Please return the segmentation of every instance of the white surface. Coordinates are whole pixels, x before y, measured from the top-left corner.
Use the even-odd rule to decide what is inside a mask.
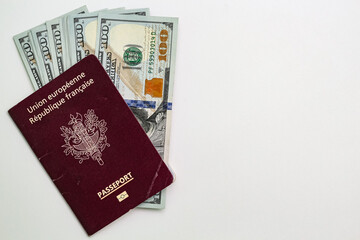
[[[1,77],[0,100],[1,151],[0,168],[0,239],[88,239],[86,234],[7,114],[7,110],[33,91],[12,39],[13,35],[87,3],[89,11],[124,6],[128,8],[151,7],[151,15],[176,16],[180,18],[179,27],[171,142],[170,162],[177,175],[177,181],[167,190],[167,208],[162,211],[135,209],[94,235],[91,239],[186,239],[205,240],[232,239],[341,240],[360,239],[360,67],[360,2],[339,0],[267,1],[221,1],[214,3],[202,1],[62,1],[58,3],[47,1],[1,1],[0,73]]]

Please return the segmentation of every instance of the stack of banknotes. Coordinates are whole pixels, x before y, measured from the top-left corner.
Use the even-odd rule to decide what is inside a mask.
[[[39,89],[85,57],[90,54],[94,54],[99,60],[122,96],[133,112],[164,161],[168,163],[169,139],[171,121],[172,99],[178,22],[177,18],[149,16],[149,9],[127,9],[123,8],[111,9],[105,9],[93,12],[89,12],[86,5],[70,12],[48,21],[15,36],[14,41],[34,89]],[[147,208],[165,208],[165,193],[163,191],[150,198],[139,206]]]

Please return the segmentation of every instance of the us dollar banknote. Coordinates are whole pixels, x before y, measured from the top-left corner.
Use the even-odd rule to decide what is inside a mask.
[[[61,26],[64,32],[65,34],[66,32],[66,36],[63,42],[64,47],[63,50],[64,53],[67,57],[64,59],[65,61],[66,70],[72,66],[71,59],[71,52],[69,46],[69,27],[68,29],[69,23],[69,19],[71,15],[67,15],[61,18]],[[99,13],[99,12],[107,10],[107,8],[103,9],[93,12],[91,13]]]
[[[169,138],[171,120],[172,98],[174,75],[177,33],[177,18],[147,17],[124,15],[119,15],[100,13],[98,19],[98,27],[96,41],[96,55],[115,85],[145,131],[155,147],[165,162],[168,162]],[[140,205],[140,207],[153,208],[163,208],[165,196],[164,192],[160,192]]]
[[[50,49],[48,37],[48,33],[45,24],[41,24],[30,31],[34,41],[34,47],[36,50],[39,57],[39,68],[42,73],[42,77],[44,81],[45,84],[51,81],[54,77],[54,73],[53,60],[50,51]]]
[[[13,39],[23,63],[31,82],[34,89],[37,90],[42,87],[44,83],[41,76],[40,70],[38,65],[39,61],[39,57],[36,52],[34,46],[33,40],[31,36],[29,30],[14,36]]]
[[[69,58],[68,54],[64,53],[64,43],[66,36],[65,32],[62,25],[62,19],[70,15],[77,14],[87,13],[88,11],[87,6],[83,6],[78,8],[59,17],[52,20],[46,22],[46,28],[47,28],[49,44],[50,48],[50,52],[53,59],[54,77],[56,77],[63,73],[67,68],[65,64],[65,58]]]
[[[78,62],[82,59],[90,54],[94,54],[95,52],[96,30],[97,32],[98,15],[100,12],[94,12],[96,13],[91,13],[79,15],[73,15],[69,16],[68,21],[68,29],[69,33],[68,38],[68,47],[70,55],[70,61],[72,65]],[[128,14],[141,15],[145,16],[148,15],[149,9],[133,9],[125,10],[122,8],[116,8],[118,9],[105,10],[101,12],[105,12],[124,15]]]

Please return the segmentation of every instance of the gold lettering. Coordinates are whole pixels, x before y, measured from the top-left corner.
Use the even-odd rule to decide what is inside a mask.
[[[164,29],[160,32],[160,40],[161,42],[159,46],[159,51],[160,55],[158,57],[159,61],[166,61],[166,57],[167,49],[168,47],[166,42],[168,39],[168,31]]]
[[[100,199],[101,200],[112,194],[112,193],[116,191],[134,179],[131,174],[131,172],[128,172],[128,173],[121,177],[120,178],[104,188],[104,189],[97,193],[97,194]]]

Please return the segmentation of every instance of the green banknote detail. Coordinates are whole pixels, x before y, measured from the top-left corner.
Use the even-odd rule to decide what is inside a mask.
[[[135,66],[141,63],[142,59],[142,53],[140,49],[136,47],[131,47],[127,49],[126,49],[123,56],[124,62],[130,66]]]
[[[39,57],[36,52],[34,48],[34,45],[31,37],[29,34],[29,30],[14,36],[13,38],[18,51],[23,63],[31,82],[34,89],[36,90],[42,87],[44,84],[42,81],[42,76],[41,78],[40,70],[38,64]]]
[[[149,137],[155,147],[166,163],[168,162],[169,140],[169,136],[171,121],[171,110],[176,48],[177,30],[177,18],[149,17],[110,14],[106,13],[99,13],[95,53],[116,87],[130,107],[139,122]],[[152,197],[139,206],[141,207],[156,208],[163,208],[165,195],[161,192]]]

